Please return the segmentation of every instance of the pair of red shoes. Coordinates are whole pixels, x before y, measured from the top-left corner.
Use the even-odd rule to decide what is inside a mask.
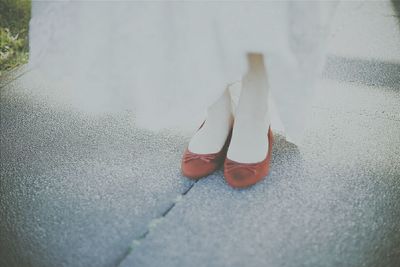
[[[270,162],[272,154],[273,135],[270,127],[267,134],[269,145],[267,156],[263,161],[255,163],[240,163],[226,158],[227,151],[229,146],[232,135],[232,129],[223,147],[219,152],[210,154],[199,154],[193,153],[186,149],[183,156],[181,167],[183,175],[189,178],[197,180],[210,174],[218,169],[224,163],[224,175],[228,184],[236,188],[244,188],[252,185],[258,182],[268,175]]]

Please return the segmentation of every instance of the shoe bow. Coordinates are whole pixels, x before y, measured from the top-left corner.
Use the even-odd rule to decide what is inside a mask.
[[[200,160],[208,163],[215,159],[215,154],[199,154],[193,153],[189,151],[185,154],[185,156],[183,160],[185,163],[189,161],[196,160]]]

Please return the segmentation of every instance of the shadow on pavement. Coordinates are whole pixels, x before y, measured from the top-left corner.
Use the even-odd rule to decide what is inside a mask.
[[[395,11],[397,15],[396,18],[397,16],[399,26],[400,28],[400,1],[398,0],[393,0],[391,1]]]
[[[289,157],[292,159],[296,159],[300,160],[301,157],[299,148],[294,144],[290,142],[287,141],[285,137],[279,134],[275,133],[274,134],[273,155],[274,155],[273,159],[277,161],[284,160],[282,159],[286,159]]]
[[[288,142],[284,136],[275,133],[274,138],[273,153],[271,165],[271,173],[267,180],[275,181],[279,183],[282,182],[293,181],[303,176],[304,167],[304,163],[299,148],[295,144]]]
[[[347,58],[335,56],[328,56],[323,75],[324,77],[343,82],[353,82],[369,86],[373,86],[386,87],[396,89],[400,89],[400,64],[389,62],[351,58]]]

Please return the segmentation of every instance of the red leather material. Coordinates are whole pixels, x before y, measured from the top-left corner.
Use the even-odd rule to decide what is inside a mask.
[[[272,155],[273,135],[270,127],[268,133],[268,139],[269,145],[268,152],[266,157],[263,161],[256,163],[242,163],[236,162],[226,158],[224,164],[224,175],[227,183],[233,187],[238,188],[244,188],[253,185],[261,180],[268,175],[269,171],[269,167]]]
[[[190,151],[186,149],[183,156],[181,166],[182,174],[187,177],[193,179],[199,179],[208,175],[215,171],[223,164],[229,145],[231,139],[232,131],[231,131],[227,138],[227,139],[223,147],[220,151],[216,153],[206,154],[197,154]]]

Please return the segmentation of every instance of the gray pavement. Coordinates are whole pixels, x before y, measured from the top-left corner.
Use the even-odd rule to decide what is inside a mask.
[[[181,177],[179,167],[180,155],[185,143],[181,138],[166,133],[158,136],[135,128],[130,114],[95,116],[85,116],[71,110],[63,110],[53,106],[45,101],[28,94],[23,90],[27,85],[22,78],[1,90],[0,112],[1,116],[0,125],[1,130],[0,153],[1,170],[0,203],[0,266],[115,266],[128,252],[132,241],[146,232],[149,221],[162,215],[172,204],[174,199],[188,189],[193,183]]]
[[[390,2],[364,2],[340,5],[330,46],[330,56],[322,79],[319,83],[311,119],[303,142],[296,147],[278,135],[274,144],[271,174],[264,181],[249,189],[236,191],[227,186],[220,171],[196,183],[190,182],[181,176],[179,168],[181,154],[189,137],[168,132],[157,134],[136,128],[133,114],[125,110],[93,114],[56,101],[57,90],[33,82],[36,73],[25,68],[2,78],[0,86],[0,267],[37,266],[242,266],[400,266],[400,41],[400,25]]]
[[[149,234],[139,247],[128,256],[121,266],[159,266],[160,262],[165,266],[207,266],[398,266],[400,260],[400,121],[379,117],[371,118],[369,114],[358,114],[349,110],[355,108],[348,99],[349,109],[340,110],[315,108],[304,145],[297,148],[281,138],[277,138],[273,153],[272,172],[265,181],[247,190],[238,191],[230,189],[223,180],[221,172],[198,182],[167,216],[162,224]],[[366,100],[374,96],[363,95]],[[399,92],[394,94],[399,101]],[[381,102],[382,108],[388,102]]]

